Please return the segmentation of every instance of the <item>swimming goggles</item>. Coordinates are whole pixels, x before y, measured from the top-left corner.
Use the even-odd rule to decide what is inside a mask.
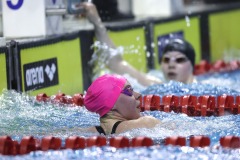
[[[179,64],[180,64],[184,63],[188,61],[188,58],[186,57],[181,57],[177,58],[173,57],[163,57],[162,62],[165,63],[170,63],[170,61],[174,61]]]
[[[120,92],[128,96],[132,96],[134,91],[133,92],[133,88],[130,86],[128,86],[126,87]]]

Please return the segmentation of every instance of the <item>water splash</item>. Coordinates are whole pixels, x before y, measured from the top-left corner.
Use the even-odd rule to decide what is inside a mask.
[[[122,46],[115,48],[111,48],[107,45],[98,41],[96,41],[92,46],[92,47],[94,50],[94,52],[89,63],[94,69],[93,70],[94,75],[93,78],[94,79],[99,76],[103,74],[109,73],[113,72],[108,69],[108,66],[111,58],[118,56],[118,55],[122,56],[125,54],[134,54],[137,56],[141,54],[140,50],[146,50],[146,48],[148,47],[139,45],[137,46],[133,45],[127,46]],[[140,63],[142,62],[142,59],[140,58],[136,60]],[[137,37],[136,37],[137,41],[141,38]]]
[[[5,135],[17,136],[20,137],[26,135],[32,135],[43,136],[47,134],[52,134],[64,132],[64,130],[75,127],[84,127],[99,124],[97,115],[89,112],[83,107],[67,106],[62,104],[46,103],[41,103],[36,101],[35,97],[31,97],[23,93],[21,94],[14,91],[9,91],[5,90],[0,97],[0,111],[1,109],[0,118],[0,125],[1,123],[0,132],[0,136]],[[91,115],[92,122],[88,121],[87,117]]]

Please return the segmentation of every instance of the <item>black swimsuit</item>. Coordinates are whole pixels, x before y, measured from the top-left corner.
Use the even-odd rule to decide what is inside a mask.
[[[111,134],[114,134],[115,133],[118,126],[122,121],[117,121],[113,126]],[[100,133],[98,134],[102,134],[106,135],[106,134],[102,127],[100,126],[95,126],[96,130]]]

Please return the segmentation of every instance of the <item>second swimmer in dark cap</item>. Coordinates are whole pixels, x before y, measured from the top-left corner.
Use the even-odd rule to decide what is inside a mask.
[[[195,63],[195,52],[191,44],[185,40],[181,39],[171,39],[167,45],[165,47],[163,51],[163,55],[161,59],[160,60],[161,68],[166,79],[167,80],[174,80],[179,81],[185,83],[190,83],[195,81],[194,74],[193,76],[193,71]]]
[[[174,39],[169,42],[165,49],[163,56],[161,60],[161,67],[166,80],[166,81],[171,80],[179,81],[185,83],[191,83],[195,81],[194,79],[193,72],[195,61],[195,55],[193,47],[187,42],[183,40],[179,39]],[[122,54],[115,54],[115,56],[112,56],[107,63],[108,68],[115,73],[120,74],[127,74],[136,79],[142,85],[146,86],[158,83],[163,83],[163,80],[158,79],[147,74],[139,71],[132,66],[126,61],[122,58]],[[94,4],[85,2],[80,5],[86,10],[85,14],[88,20],[94,25],[95,33],[97,40],[104,44],[108,46],[109,52],[102,52],[102,54],[107,54],[112,51],[118,52],[115,45],[112,41],[108,35],[106,28],[102,22]],[[109,55],[106,56],[110,57]]]

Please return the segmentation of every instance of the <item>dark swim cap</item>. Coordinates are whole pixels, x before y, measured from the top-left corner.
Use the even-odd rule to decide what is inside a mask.
[[[195,52],[191,44],[186,41],[182,39],[170,39],[169,44],[168,42],[163,50],[163,55],[170,51],[178,51],[182,53],[190,60],[193,67],[194,67],[195,63]]]

